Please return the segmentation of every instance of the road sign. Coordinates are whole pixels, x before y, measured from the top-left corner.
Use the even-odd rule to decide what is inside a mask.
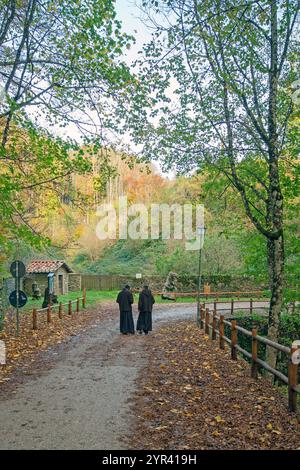
[[[25,276],[26,270],[24,263],[21,261],[17,260],[13,262],[10,267],[10,271],[13,277],[16,278],[20,278]]]
[[[12,306],[16,308],[20,308],[24,307],[27,302],[28,299],[26,293],[20,290],[19,291],[15,290],[11,292],[11,293],[9,296],[9,301]]]

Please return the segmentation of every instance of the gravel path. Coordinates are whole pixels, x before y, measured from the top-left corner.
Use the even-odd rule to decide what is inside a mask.
[[[82,333],[40,355],[40,366],[32,367],[30,374],[24,382],[6,397],[0,399],[0,449],[122,449],[126,445],[121,441],[127,434],[130,427],[130,402],[135,390],[135,379],[144,362],[142,353],[144,341],[151,341],[151,337],[140,336],[126,337],[118,335],[118,319],[114,318],[102,324],[95,325]],[[157,326],[170,318],[188,318],[195,310],[195,306],[178,304],[170,306],[165,305],[156,307],[154,317]]]
[[[0,449],[95,449],[108,450],[127,448],[124,442],[131,426],[130,402],[135,392],[135,381],[139,372],[147,360],[143,353],[144,341],[151,341],[151,337],[140,336],[126,337],[119,335],[118,321],[115,317],[100,324],[96,324],[69,340],[40,354],[37,363],[32,365],[29,374],[15,390],[11,389],[8,394],[2,394],[0,401]],[[168,320],[195,318],[196,304],[188,304],[156,305],[154,313],[154,327],[158,327]]]

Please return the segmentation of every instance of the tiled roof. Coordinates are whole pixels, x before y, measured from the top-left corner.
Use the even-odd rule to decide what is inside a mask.
[[[63,266],[68,272],[73,272],[63,260],[32,260],[26,267],[26,273],[30,274],[33,273],[48,273],[55,272],[60,268]]]

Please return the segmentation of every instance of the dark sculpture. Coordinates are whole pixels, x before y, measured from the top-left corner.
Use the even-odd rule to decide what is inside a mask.
[[[176,300],[175,294],[171,294],[176,292],[176,284],[178,276],[177,273],[171,272],[169,272],[165,283],[163,289],[161,299],[177,301]]]
[[[44,300],[42,306],[42,308],[46,308],[49,305],[57,304],[58,303],[58,299],[56,294],[52,293],[52,294],[49,293],[49,289],[48,286],[45,290],[44,295]]]

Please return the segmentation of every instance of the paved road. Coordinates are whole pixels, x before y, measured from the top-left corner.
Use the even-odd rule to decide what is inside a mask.
[[[32,368],[29,376],[12,394],[0,400],[0,449],[99,449],[104,450],[125,448],[121,437],[127,435],[131,422],[130,402],[135,392],[135,381],[139,371],[147,359],[143,355],[143,341],[151,341],[151,336],[119,336],[118,323],[116,317],[100,325],[96,324],[70,340],[41,354],[41,366]],[[155,307],[154,320],[155,327],[166,321],[195,316],[196,308],[195,304],[174,304],[170,306],[164,305]]]

